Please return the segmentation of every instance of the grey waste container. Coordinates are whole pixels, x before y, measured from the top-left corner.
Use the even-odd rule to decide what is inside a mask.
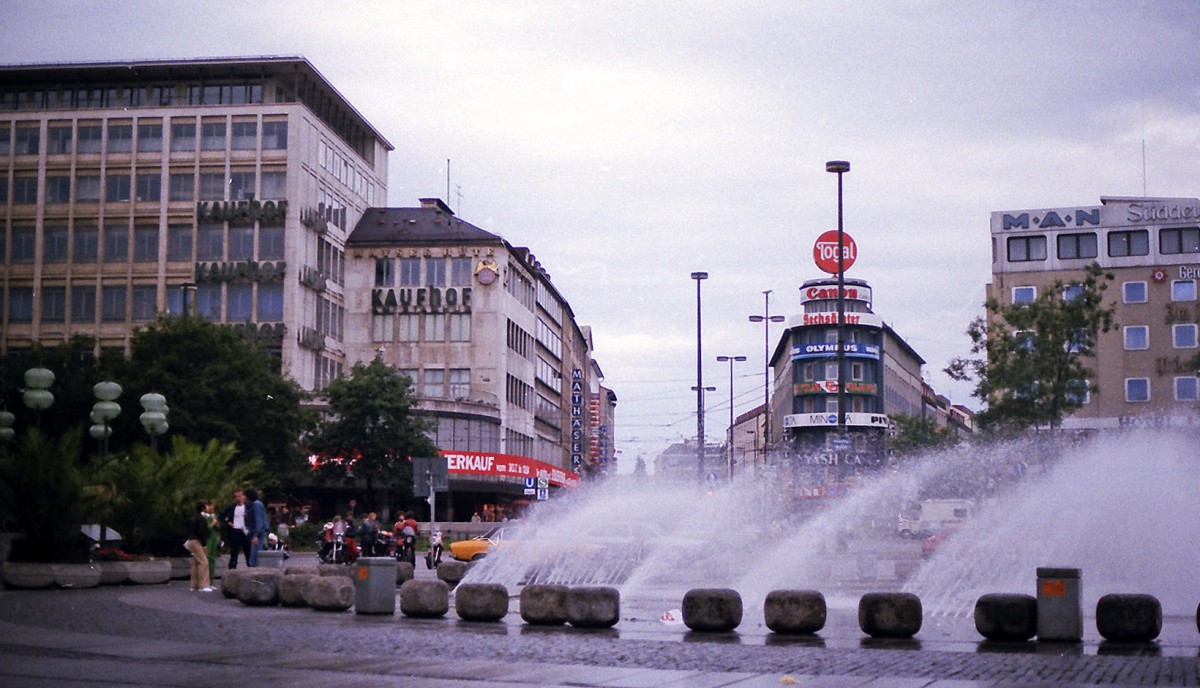
[[[1081,600],[1081,569],[1068,568],[1038,567],[1037,572],[1037,637],[1041,641],[1081,642],[1083,633],[1082,607]]]
[[[263,550],[258,553],[257,566],[261,568],[276,569],[284,569],[284,552],[280,550]]]
[[[360,557],[356,563],[357,567],[355,575],[355,611],[359,614],[394,614],[396,601],[396,560],[390,557]]]

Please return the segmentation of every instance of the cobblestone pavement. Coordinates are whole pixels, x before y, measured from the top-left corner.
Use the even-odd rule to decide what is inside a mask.
[[[915,640],[884,642],[869,639],[858,630],[852,609],[831,606],[830,622],[817,638],[793,639],[778,637],[752,622],[729,634],[695,634],[680,626],[665,626],[633,602],[615,628],[602,631],[526,626],[513,609],[502,623],[464,623],[451,614],[441,619],[410,619],[399,614],[375,616],[279,608],[252,608],[214,593],[193,593],[183,580],[164,585],[97,588],[88,590],[0,591],[0,686],[143,685],[147,686],[346,685],[349,680],[384,686],[553,685],[586,686],[885,686],[1200,685],[1200,637],[1193,618],[1168,618],[1160,642],[1141,646],[1116,646],[1090,638],[1073,645],[980,643],[965,619],[929,620]]]

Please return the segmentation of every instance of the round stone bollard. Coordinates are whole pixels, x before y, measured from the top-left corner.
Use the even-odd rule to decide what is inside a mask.
[[[568,589],[565,585],[543,584],[527,585],[522,591],[520,597],[520,615],[526,623],[534,625],[561,625],[567,621],[566,598]]]
[[[610,628],[618,623],[620,616],[620,592],[615,588],[598,586],[572,588],[567,591],[565,602],[567,622],[576,628]]]
[[[1157,638],[1162,631],[1162,608],[1158,599],[1149,594],[1106,594],[1098,600],[1096,610],[1096,620],[1098,633],[1107,640],[1117,642],[1148,642]]]
[[[249,569],[227,569],[225,574],[221,579],[221,585],[220,590],[223,596],[227,598],[236,598],[239,584],[241,579]]]
[[[353,580],[356,571],[355,567],[339,564],[318,564],[317,566],[319,575],[325,577],[329,576],[340,577],[345,577]]]
[[[470,569],[469,563],[453,560],[449,560],[441,563],[436,570],[438,580],[444,581],[452,588],[462,581]]]
[[[915,594],[899,592],[866,593],[860,600],[858,611],[859,624],[862,631],[875,638],[911,638],[920,630],[922,623],[922,606],[920,600]]]
[[[493,622],[502,620],[508,614],[509,602],[508,590],[502,584],[461,584],[456,588],[455,597],[455,612],[462,619],[468,621]]]
[[[1034,596],[1025,594],[992,593],[983,595],[978,599],[974,608],[974,620],[977,631],[987,640],[1024,642],[1033,638],[1037,631],[1037,601]]]
[[[689,590],[683,597],[681,608],[684,624],[693,631],[710,632],[726,632],[734,630],[742,622],[743,610],[742,600],[739,593],[731,589],[721,588],[702,588]]]
[[[444,581],[426,580],[417,580],[413,579],[404,583],[399,590],[401,611],[405,616],[417,618],[434,618],[444,616],[449,610],[449,587]]]
[[[317,565],[291,565],[284,568],[284,575],[303,575],[320,576],[320,571]]]
[[[415,567],[411,562],[405,561],[401,561],[397,563],[396,574],[396,585],[400,586],[407,581],[415,579]]]
[[[237,587],[237,599],[247,606],[273,606],[279,604],[278,582],[282,575],[281,570],[255,569],[248,569],[246,573],[240,576]]]
[[[355,583],[350,577],[338,575],[312,577],[305,587],[305,599],[309,607],[318,611],[344,611],[349,609],[353,604],[355,596]]]
[[[826,601],[822,593],[812,590],[776,590],[769,593],[764,602],[764,618],[766,626],[775,633],[788,634],[814,634],[824,627],[827,617],[827,608]]]
[[[306,597],[306,590],[310,582],[320,577],[310,574],[286,574],[278,580],[278,591],[280,605],[287,607],[300,607],[309,606]]]

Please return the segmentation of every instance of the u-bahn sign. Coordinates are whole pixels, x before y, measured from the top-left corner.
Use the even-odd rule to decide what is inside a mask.
[[[828,230],[820,235],[814,244],[813,253],[815,263],[822,271],[836,275],[839,271],[839,251],[838,232],[834,230]],[[842,235],[844,240],[841,247],[843,270],[848,270],[855,261],[857,253],[857,247],[855,242],[849,234],[843,231]]]

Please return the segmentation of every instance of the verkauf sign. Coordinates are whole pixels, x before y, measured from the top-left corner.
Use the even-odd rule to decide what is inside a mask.
[[[480,475],[518,479],[522,481],[527,478],[546,478],[550,484],[565,487],[577,487],[581,484],[579,474],[549,464],[522,456],[483,452],[441,451],[441,455],[447,458],[449,476]]]
[[[822,271],[836,275],[839,271],[839,251],[838,232],[834,230],[828,230],[820,235],[814,244],[813,253],[815,263]],[[842,269],[847,270],[852,266],[856,259],[857,251],[856,243],[851,236],[843,231],[842,235],[843,241],[840,249]]]

